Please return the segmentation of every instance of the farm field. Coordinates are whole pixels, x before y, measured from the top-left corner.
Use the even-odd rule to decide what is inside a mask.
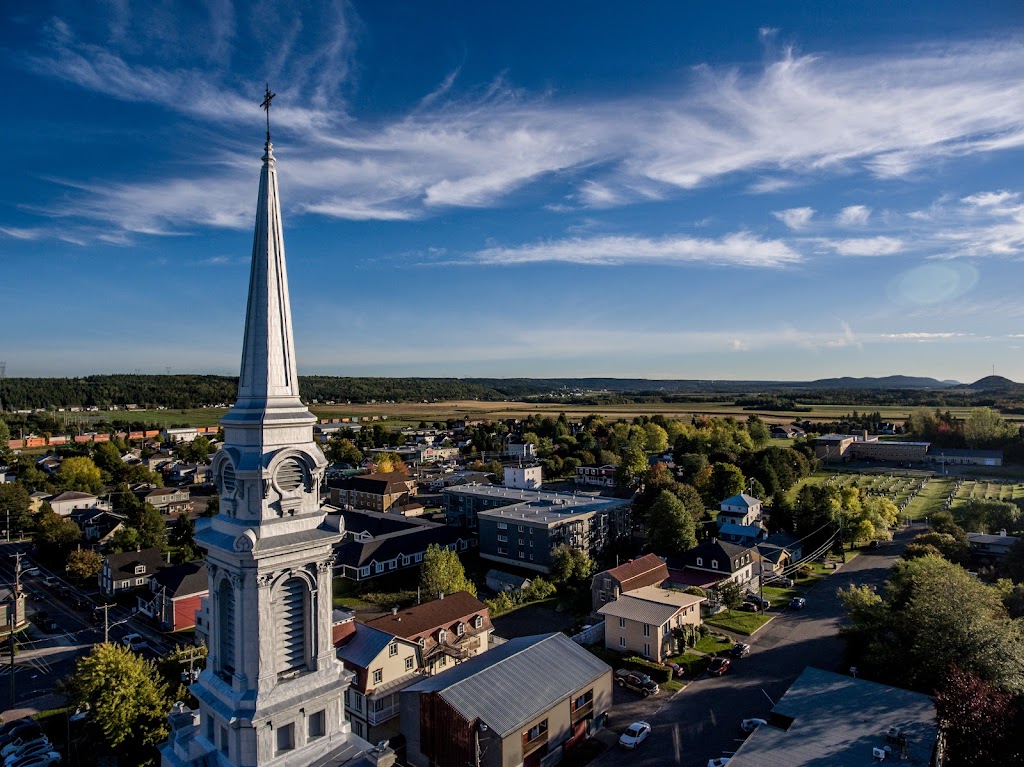
[[[876,408],[843,404],[813,405],[810,412],[747,410],[728,401],[674,404],[656,403],[643,404],[581,405],[566,403],[488,402],[473,400],[459,400],[433,403],[392,403],[337,405],[312,405],[310,409],[319,418],[386,416],[390,425],[415,425],[422,421],[443,421],[449,418],[490,419],[523,417],[532,413],[555,415],[563,412],[570,418],[581,418],[590,414],[629,419],[643,415],[662,415],[667,418],[689,419],[695,415],[743,419],[755,413],[768,423],[790,423],[796,419],[827,420],[837,418],[855,411],[879,410],[884,420],[900,423],[909,415],[911,408],[898,406]],[[129,412],[56,414],[65,417],[69,423],[81,423],[83,427],[101,420],[138,420],[159,425],[186,424],[193,426],[216,425],[227,411],[221,407],[183,410],[149,410]],[[962,418],[969,413],[969,408],[951,408],[953,415]]]

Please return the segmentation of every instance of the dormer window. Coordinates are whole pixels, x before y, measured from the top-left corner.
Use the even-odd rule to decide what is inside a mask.
[[[696,560],[697,566],[703,566],[703,561],[702,557],[697,557]]]
[[[711,565],[712,569],[718,569],[718,564],[717,559],[713,559],[712,561],[711,559]]]
[[[419,644],[421,648],[425,647],[426,643],[426,638],[424,637],[420,637],[418,641]]]
[[[456,632],[458,636],[462,636],[465,632],[465,625],[461,621],[457,623]]]
[[[144,574],[146,569],[144,565],[136,565],[135,569],[134,571],[136,575]]]
[[[447,640],[447,631],[443,628],[438,631],[438,642],[443,643]]]
[[[477,615],[474,619],[474,629],[482,629],[483,619],[481,615]]]

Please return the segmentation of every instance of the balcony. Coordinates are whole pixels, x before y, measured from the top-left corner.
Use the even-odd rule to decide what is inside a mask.
[[[547,744],[548,740],[548,733],[546,729],[531,741],[526,741],[526,736],[524,733],[523,754],[523,758],[525,758],[543,746]]]
[[[367,719],[368,723],[372,726],[381,724],[399,715],[399,696],[393,695],[381,701],[367,701],[367,706],[368,710]],[[375,705],[379,702],[383,702],[383,707],[378,709]]]
[[[571,720],[574,725],[588,716],[593,710],[593,701],[591,700],[585,704],[576,708],[575,710],[571,712]]]

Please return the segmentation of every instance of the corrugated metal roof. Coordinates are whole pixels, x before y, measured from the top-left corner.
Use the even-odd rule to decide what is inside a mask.
[[[563,634],[552,634],[516,638],[411,687],[404,692],[437,692],[467,720],[479,719],[504,738],[562,700],[612,670],[609,666]]]
[[[637,598],[624,594],[614,601],[606,603],[597,611],[603,615],[654,625],[662,625],[681,609],[678,605],[668,604]]]

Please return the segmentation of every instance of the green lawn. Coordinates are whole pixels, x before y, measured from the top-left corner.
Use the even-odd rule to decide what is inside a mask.
[[[750,635],[767,623],[771,616],[733,610],[720,613],[704,621],[706,624],[744,635]]]
[[[801,595],[802,589],[794,588],[770,587],[767,586],[763,588],[763,596],[769,600],[776,607],[789,602],[793,598]]]
[[[729,640],[723,640],[713,635],[709,634],[700,639],[696,644],[694,649],[700,652],[708,654],[714,654],[731,648],[733,643]]]
[[[710,663],[710,657],[691,653],[684,653],[670,658],[670,660],[682,666],[685,670],[685,676],[691,678],[698,675],[706,669]]]

